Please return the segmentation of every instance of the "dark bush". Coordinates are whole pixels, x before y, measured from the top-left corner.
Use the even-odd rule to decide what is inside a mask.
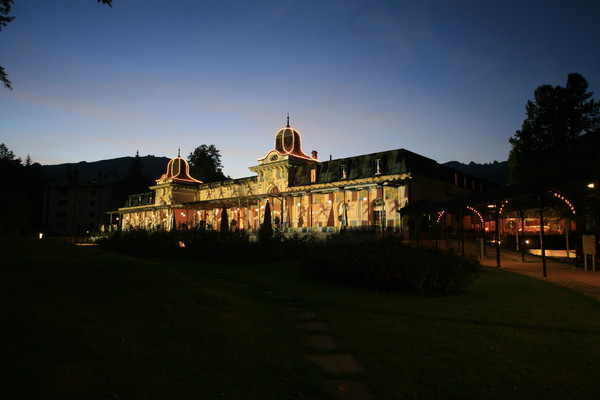
[[[301,263],[303,271],[311,277],[333,283],[377,290],[407,293],[432,293],[451,294],[465,291],[473,280],[474,274],[481,267],[477,261],[465,259],[437,251],[416,249],[403,245],[397,241],[380,241],[368,243],[354,243],[350,245],[314,245],[305,253]]]
[[[304,273],[313,278],[333,283],[378,290],[407,293],[458,293],[466,290],[480,266],[479,262],[431,250],[420,250],[405,246],[395,239],[358,241],[351,237],[333,236],[327,241],[320,241],[309,235],[285,237],[277,233],[267,242],[251,243],[244,231],[233,231],[227,238],[213,230],[191,229],[170,232],[137,230],[118,233],[99,242],[104,249],[140,256],[172,258],[217,262],[252,262],[285,260],[291,262],[299,260]]]

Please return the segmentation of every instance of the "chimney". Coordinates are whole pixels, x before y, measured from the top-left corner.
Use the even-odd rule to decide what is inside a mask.
[[[312,153],[312,158],[316,160],[318,155],[318,152],[315,150],[313,150]]]

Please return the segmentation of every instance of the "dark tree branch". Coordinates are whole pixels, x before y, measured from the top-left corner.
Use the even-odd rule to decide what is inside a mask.
[[[8,78],[6,73],[5,72],[4,67],[1,67],[0,65],[0,81],[3,83],[5,88],[11,90],[13,89],[11,81]]]

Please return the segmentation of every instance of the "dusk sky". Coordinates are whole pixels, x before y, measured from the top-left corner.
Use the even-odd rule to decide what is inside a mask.
[[[238,178],[253,175],[248,169],[274,147],[275,132],[284,126],[289,111],[291,125],[302,134],[304,152],[317,150],[322,160],[404,148],[439,161],[489,162],[506,160],[510,149],[508,140],[520,126],[525,116],[525,105],[540,84],[565,85],[568,73],[578,72],[587,79],[596,99],[600,99],[600,0],[540,1],[339,1],[115,0],[112,9],[93,0],[16,0],[11,13],[17,18],[0,32],[1,59],[15,90],[0,89],[0,141],[23,159],[29,154],[34,162],[49,164],[96,160],[135,155],[176,156],[179,147],[184,157],[200,144],[214,144],[221,152],[225,174]]]

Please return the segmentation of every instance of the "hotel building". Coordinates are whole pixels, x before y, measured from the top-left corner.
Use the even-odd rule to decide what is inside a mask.
[[[325,234],[347,228],[362,228],[391,229],[407,235],[413,225],[409,216],[402,216],[398,211],[404,206],[420,201],[443,201],[489,190],[497,185],[437,163],[433,160],[404,149],[393,150],[326,161],[318,161],[316,150],[309,156],[303,151],[300,133],[289,125],[289,119],[288,124],[276,133],[274,148],[258,159],[258,164],[249,168],[255,175],[251,177],[204,183],[190,176],[188,162],[179,156],[169,160],[165,173],[149,188],[150,192],[130,196],[125,206],[111,213],[111,229],[187,229],[200,226],[210,229],[219,229],[222,210],[227,211],[232,229],[241,229],[251,232],[259,228],[264,219],[265,206],[269,202],[274,226],[285,234],[300,233]],[[480,220],[473,218],[472,224],[481,224]]]

